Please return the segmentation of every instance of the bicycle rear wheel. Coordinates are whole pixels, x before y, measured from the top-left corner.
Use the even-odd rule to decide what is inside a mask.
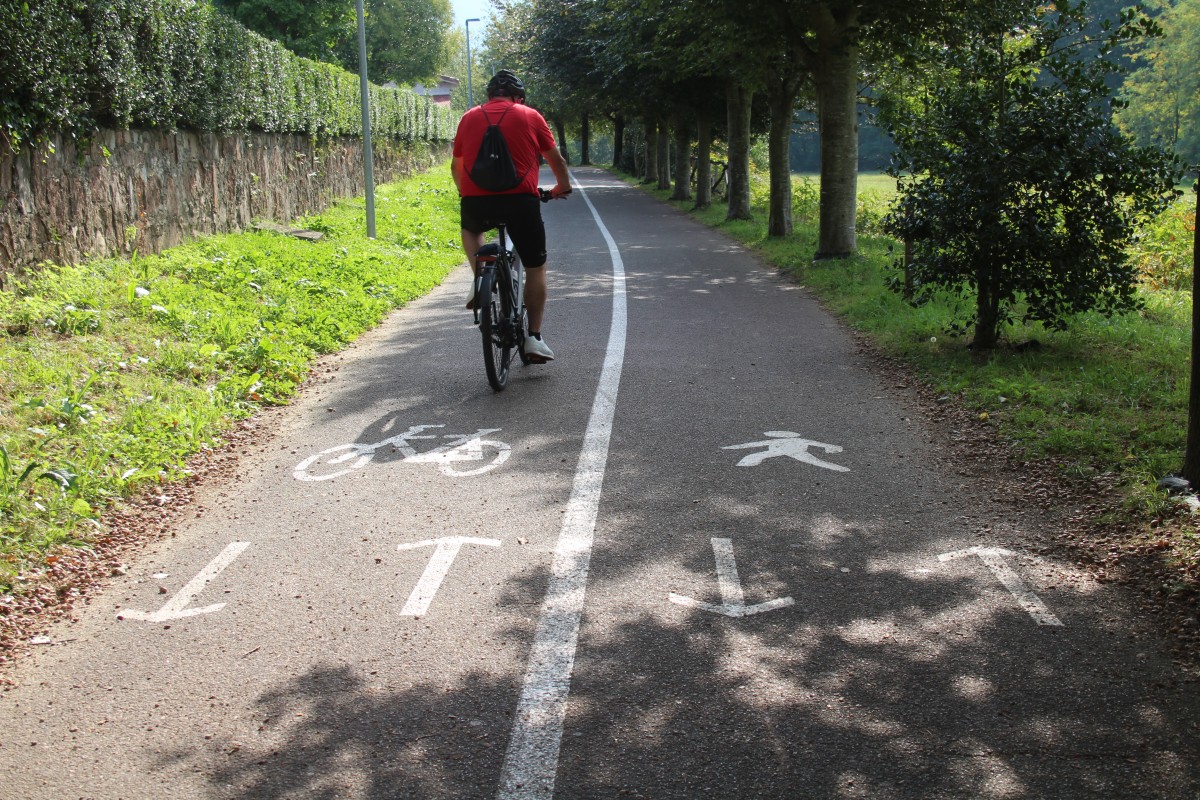
[[[480,312],[480,327],[486,372],[489,383],[495,391],[502,391],[507,384],[513,355],[509,317],[511,310],[507,291],[497,291],[496,271],[485,271],[476,299]]]

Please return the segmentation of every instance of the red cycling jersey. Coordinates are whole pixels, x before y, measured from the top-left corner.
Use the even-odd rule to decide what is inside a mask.
[[[505,97],[497,97],[480,106],[470,109],[460,121],[453,145],[453,156],[460,159],[462,168],[460,193],[463,197],[496,195],[537,194],[540,154],[555,147],[555,140],[543,116],[536,110]],[[499,193],[482,190],[469,177],[487,126],[496,123],[500,125],[518,175],[522,177],[522,182],[513,189]]]

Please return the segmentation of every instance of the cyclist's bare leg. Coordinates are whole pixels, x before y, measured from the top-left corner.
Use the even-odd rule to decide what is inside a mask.
[[[547,298],[546,265],[540,267],[525,269],[526,278],[525,283],[525,302],[528,314],[529,331],[540,332]]]
[[[473,272],[472,287],[468,294],[470,298],[466,306],[469,310],[474,304],[474,285],[475,279],[478,275],[478,266],[474,255],[484,246],[485,233],[474,233],[464,228],[461,232],[462,245],[467,258],[467,262],[471,267]]]
[[[462,246],[467,257],[467,263],[472,266],[473,271],[477,271],[477,266],[475,263],[475,255],[485,244],[485,233],[474,233],[466,229],[461,229]]]

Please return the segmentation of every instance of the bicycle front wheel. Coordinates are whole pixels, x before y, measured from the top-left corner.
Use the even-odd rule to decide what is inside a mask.
[[[506,293],[497,290],[496,273],[489,271],[484,274],[476,299],[480,309],[480,327],[485,365],[488,381],[495,391],[502,391],[507,384],[512,356],[512,347],[507,331],[508,305]]]

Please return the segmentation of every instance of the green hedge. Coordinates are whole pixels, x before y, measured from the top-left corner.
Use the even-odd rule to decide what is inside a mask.
[[[203,0],[0,0],[0,125],[14,148],[57,131],[85,137],[98,128],[187,129],[226,132],[253,130],[333,136],[362,134],[359,76],[334,66],[304,59],[221,14]],[[410,141],[444,141],[452,138],[454,124],[447,109],[436,106],[407,89],[393,90],[370,86],[373,135]]]

